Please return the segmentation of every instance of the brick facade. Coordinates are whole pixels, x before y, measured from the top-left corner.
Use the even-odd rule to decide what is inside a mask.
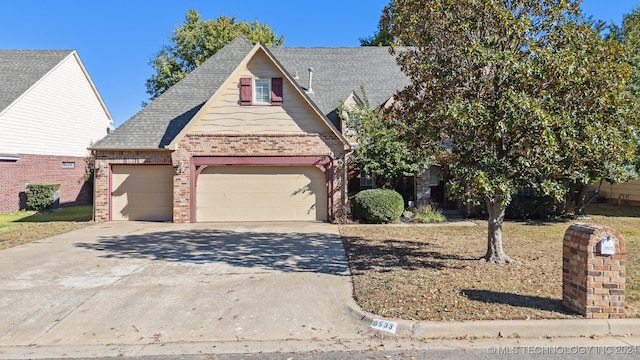
[[[60,184],[60,199],[61,205],[73,205],[90,204],[92,198],[90,183],[85,182],[86,165],[85,158],[81,157],[65,156],[39,155],[19,154],[19,159],[15,161],[0,161],[0,213],[15,211],[26,208],[26,184]],[[63,163],[73,163],[75,167],[63,168]]]
[[[194,186],[191,176],[191,158],[195,156],[200,157],[249,157],[264,158],[275,157],[326,156],[332,159],[333,182],[329,187],[333,208],[330,213],[334,215],[346,200],[344,146],[342,142],[332,134],[255,135],[186,134],[178,143],[175,151],[121,151],[115,152],[97,151],[96,162],[95,221],[109,221],[109,169],[111,164],[171,164],[175,169],[173,181],[173,221],[177,223],[186,223],[191,221],[191,191]]]
[[[624,240],[618,231],[609,227],[589,224],[574,224],[566,231],[563,242],[563,305],[570,310],[581,314],[588,318],[625,318],[625,274],[626,248]],[[599,248],[601,240],[606,237],[612,238],[615,245],[615,255],[602,255]]]

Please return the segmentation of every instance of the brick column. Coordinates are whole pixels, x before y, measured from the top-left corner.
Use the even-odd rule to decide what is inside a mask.
[[[563,306],[588,318],[625,318],[625,275],[626,247],[623,239],[619,232],[612,228],[604,226],[591,224],[574,224],[569,227],[565,233],[563,244]],[[602,255],[600,249],[601,242],[607,238],[613,239],[615,255]]]

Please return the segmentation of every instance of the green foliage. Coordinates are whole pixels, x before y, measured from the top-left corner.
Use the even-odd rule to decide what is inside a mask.
[[[609,38],[615,39],[623,44],[627,51],[627,59],[631,71],[627,87],[627,91],[636,98],[640,98],[640,7],[636,7],[631,13],[625,15],[621,28],[613,24],[609,27]],[[635,168],[636,173],[640,167],[640,146],[638,146],[632,164]],[[635,137],[636,144],[640,144],[640,135],[636,128]],[[636,105],[640,107],[640,101],[636,101]],[[636,112],[640,112],[640,108]]]
[[[415,214],[413,220],[418,223],[437,223],[446,221],[446,217],[440,212],[429,205],[420,206],[415,209]]]
[[[355,149],[354,165],[364,173],[375,178],[378,182],[378,186],[382,187],[389,181],[401,176],[413,176],[419,169],[418,160],[413,154],[402,137],[399,127],[392,121],[385,118],[385,114],[379,106],[372,110],[364,88],[361,86],[362,98],[362,103],[357,104],[353,107],[348,108],[342,103],[338,109],[342,117],[346,117],[347,128],[355,129],[359,146]]]
[[[156,72],[146,82],[147,93],[151,96],[151,99],[155,98],[172,86],[238,36],[242,34],[252,43],[261,42],[267,46],[279,46],[284,42],[284,38],[277,36],[267,24],[260,23],[256,20],[252,22],[242,21],[237,21],[236,17],[229,17],[222,15],[216,19],[210,20],[202,20],[200,15],[196,10],[190,9],[186,15],[185,22],[173,31],[170,45],[165,45],[155,56],[151,63]]]
[[[509,219],[530,220],[528,219],[544,220],[553,219],[563,214],[564,204],[554,197],[546,195],[547,196],[538,196],[531,194],[517,194],[512,197],[512,200],[506,209],[505,217]]]
[[[489,212],[489,244],[501,249],[501,226],[505,208],[518,188],[530,188],[540,194],[562,199],[567,189],[566,183],[587,184],[610,175],[605,164],[623,165],[629,162],[635,149],[633,134],[639,124],[633,98],[625,91],[629,73],[626,49],[615,40],[602,39],[594,25],[582,19],[577,0],[513,0],[396,0],[385,15],[392,26],[392,33],[401,43],[410,42],[415,47],[398,50],[398,62],[412,84],[397,94],[395,118],[402,120],[403,131],[413,150],[439,155],[438,162],[446,165],[451,178],[449,191],[466,202],[486,204]]]
[[[358,219],[366,223],[384,223],[397,222],[400,218],[404,209],[404,202],[401,195],[395,191],[386,189],[371,189],[362,191],[355,195],[353,199],[353,204],[354,216]]]
[[[54,202],[54,195],[56,191],[60,188],[60,184],[27,184],[26,201],[27,209],[39,211],[49,208]]]

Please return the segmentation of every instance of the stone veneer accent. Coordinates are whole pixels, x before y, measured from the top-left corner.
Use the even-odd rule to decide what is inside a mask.
[[[345,163],[344,144],[333,134],[242,135],[226,134],[187,134],[178,143],[175,151],[168,150],[150,151],[97,151],[96,162],[95,221],[109,221],[109,170],[111,164],[171,164],[175,169],[173,193],[173,222],[184,223],[190,222],[191,170],[190,162],[192,157],[249,157],[328,156],[333,160],[333,192],[329,196],[333,196],[333,208],[330,213],[335,214],[346,200]]]
[[[626,248],[624,240],[618,231],[609,227],[591,224],[574,224],[566,230],[563,242],[563,306],[588,318],[596,318],[601,319],[625,317],[625,274]],[[600,241],[607,236],[611,237],[615,243],[615,255],[608,256],[600,254]]]

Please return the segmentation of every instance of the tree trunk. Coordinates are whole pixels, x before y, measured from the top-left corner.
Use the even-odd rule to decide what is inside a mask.
[[[585,215],[585,209],[587,202],[587,198],[586,200],[588,187],[585,185],[579,185],[579,189],[577,195],[576,201],[575,202],[575,206],[574,215],[578,216],[579,215]],[[590,198],[589,201],[591,200]]]
[[[506,209],[506,205],[502,205],[502,199],[498,197],[495,197],[487,200],[487,206],[489,218],[488,219],[488,234],[487,251],[484,260],[491,263],[500,264],[504,264],[514,262],[511,258],[507,256],[503,249],[502,238],[502,227]]]

